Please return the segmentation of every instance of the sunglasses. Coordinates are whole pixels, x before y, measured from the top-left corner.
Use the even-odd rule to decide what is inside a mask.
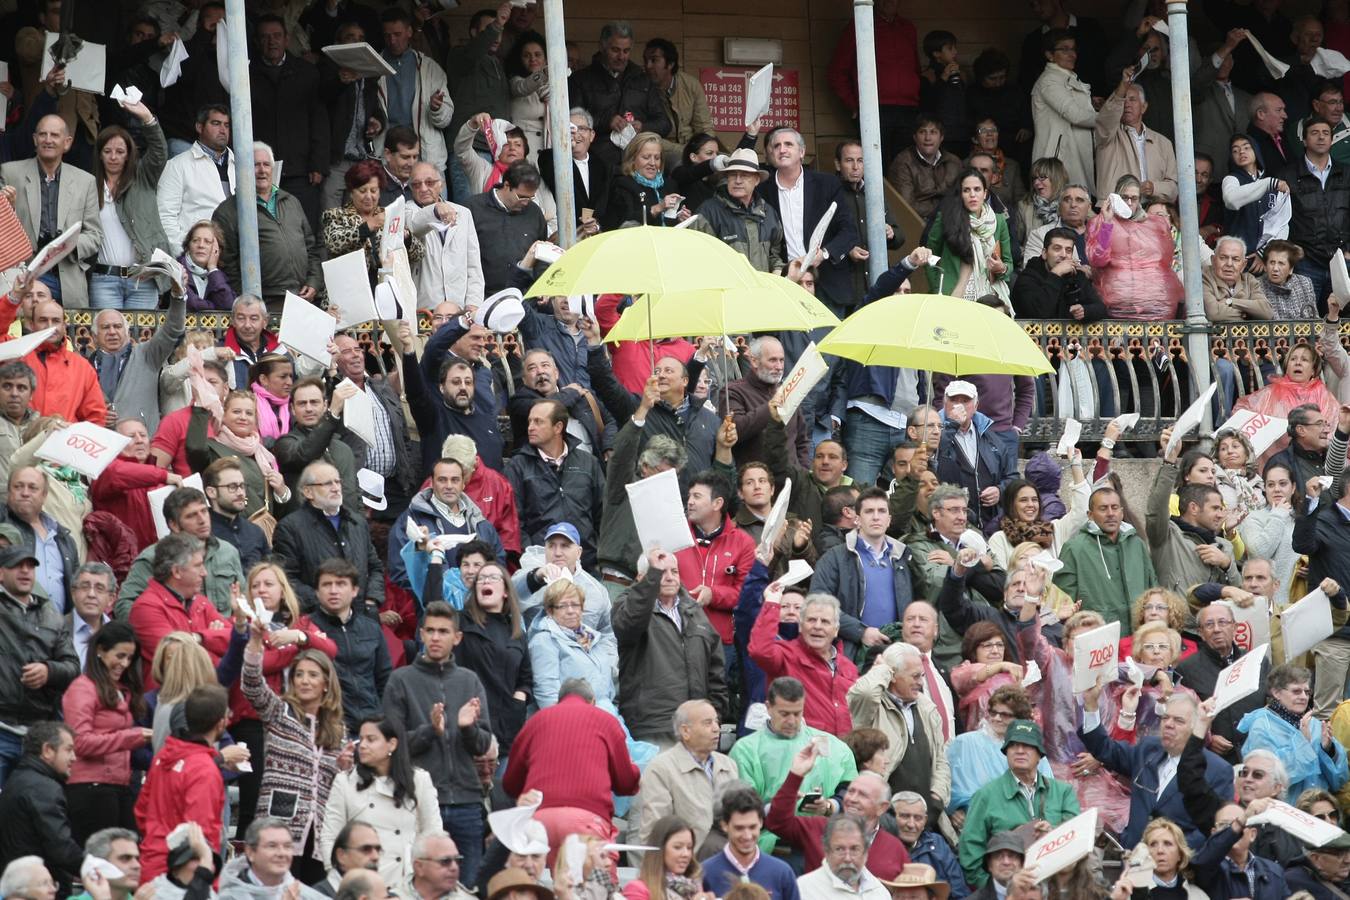
[[[1244,766],[1238,771],[1238,778],[1250,778],[1254,780],[1264,780],[1268,773],[1264,770]]]

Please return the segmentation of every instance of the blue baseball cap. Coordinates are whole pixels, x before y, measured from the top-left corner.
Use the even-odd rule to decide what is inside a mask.
[[[581,541],[577,530],[571,523],[561,522],[550,526],[544,537],[545,541],[556,535],[560,535],[565,537],[575,544],[580,545]]]

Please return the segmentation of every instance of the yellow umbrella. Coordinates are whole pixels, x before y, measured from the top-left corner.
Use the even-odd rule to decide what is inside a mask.
[[[1035,375],[1054,371],[1043,351],[1016,322],[1000,311],[974,302],[945,295],[894,295],[869,304],[848,317],[819,344],[819,352],[856,360],[865,364],[908,368],[946,373],[956,376],[982,374]]]
[[[733,287],[758,288],[757,273],[743,256],[715,238],[695,230],[658,227],[634,227],[600,234],[582,241],[565,252],[526,292],[525,297],[612,293],[659,296],[669,293]]]
[[[826,306],[798,284],[781,276],[756,272],[758,286],[750,288],[733,287],[687,292],[665,292],[650,303],[633,303],[604,339],[609,342],[711,335],[726,335],[762,331],[806,331],[837,326],[840,321]]]

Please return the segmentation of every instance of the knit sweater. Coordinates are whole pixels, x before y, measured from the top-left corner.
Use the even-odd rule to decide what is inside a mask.
[[[640,772],[629,756],[623,728],[616,717],[587,703],[580,697],[573,695],[531,717],[516,737],[501,786],[509,796],[518,796],[525,791],[538,789],[544,794],[544,808],[575,807],[594,813],[607,821],[613,816],[613,795],[630,796],[638,792]]]

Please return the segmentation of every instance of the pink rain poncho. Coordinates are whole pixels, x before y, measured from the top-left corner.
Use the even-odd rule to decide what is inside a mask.
[[[1288,418],[1290,412],[1296,407],[1310,403],[1318,406],[1325,421],[1336,424],[1339,417],[1339,404],[1335,396],[1318,377],[1314,377],[1306,382],[1296,382],[1289,376],[1279,376],[1274,378],[1262,389],[1239,398],[1233,406],[1234,412],[1248,410],[1279,418]],[[1263,455],[1258,465],[1262,465],[1289,444],[1288,436],[1281,436]]]
[[[1128,787],[1104,767],[1098,767],[1087,777],[1074,777],[1069,767],[1079,753],[1087,752],[1077,731],[1081,723],[1080,704],[1072,689],[1073,665],[1067,653],[1043,638],[1038,617],[1018,631],[1018,640],[1023,659],[1035,659],[1043,677],[1029,691],[1033,703],[1039,712],[1049,762],[1056,778],[1073,785],[1082,809],[1098,808],[1106,828],[1116,833],[1123,832],[1129,820],[1130,798]],[[1103,721],[1113,721],[1119,708],[1104,703],[1102,707]]]
[[[1089,221],[1086,239],[1087,261],[1094,271],[1093,279],[1107,307],[1109,319],[1152,321],[1174,319],[1184,295],[1182,286],[1172,267],[1174,246],[1168,221],[1152,215],[1140,220],[1106,219],[1100,215]]]

